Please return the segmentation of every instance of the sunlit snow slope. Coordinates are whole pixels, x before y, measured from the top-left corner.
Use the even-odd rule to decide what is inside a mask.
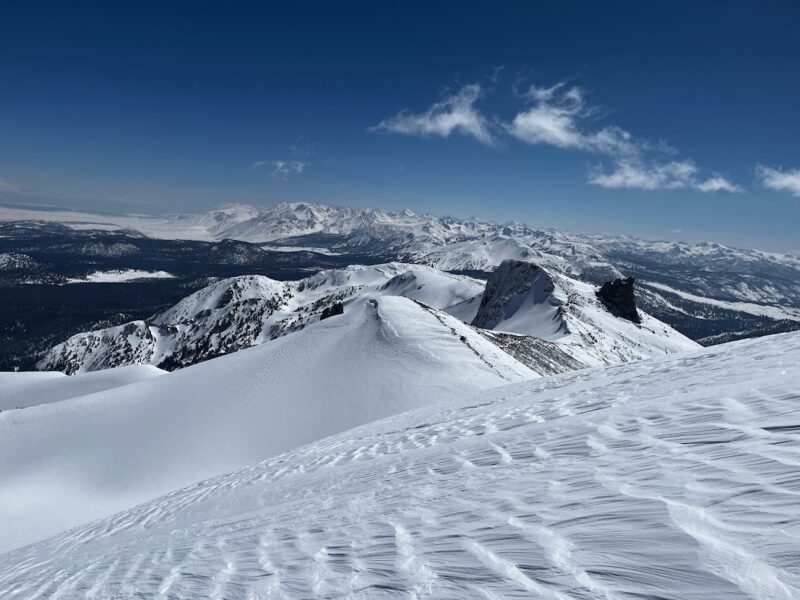
[[[199,480],[236,469],[331,434],[413,408],[448,400],[537,375],[455,318],[402,297],[384,297],[352,303],[344,314],[324,320],[290,336],[135,384],[43,406],[0,412],[0,551],[28,543],[89,520],[101,517]],[[68,384],[99,374],[94,373],[68,379]]]
[[[0,556],[0,593],[3,597],[324,598],[428,597],[441,598],[522,598],[797,599],[800,589],[800,334],[786,334],[708,349],[677,358],[591,370],[516,384],[397,416],[331,437],[240,471],[195,485],[45,542]]]
[[[58,372],[0,372],[0,410],[23,408],[56,402],[115,388],[163,375],[165,371],[149,365],[133,365],[111,370],[80,374],[70,377]]]

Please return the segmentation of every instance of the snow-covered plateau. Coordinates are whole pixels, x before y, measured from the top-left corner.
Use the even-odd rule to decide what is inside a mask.
[[[4,598],[523,598],[796,599],[800,591],[800,332],[726,344],[675,356],[499,385],[503,380],[527,377],[523,368],[486,352],[468,327],[441,318],[478,351],[462,350],[458,335],[438,336],[428,329],[441,321],[407,298],[366,299],[361,308],[273,342],[112,391],[1,414],[2,523],[22,528],[87,502],[109,516],[0,556],[0,595]],[[232,465],[246,459],[251,465],[196,483],[203,471]],[[134,506],[145,493],[124,498],[131,490],[173,489],[189,486]],[[413,402],[383,410],[403,385]],[[318,326],[341,334],[314,336]],[[343,396],[335,392],[345,380],[352,386]],[[322,436],[360,423],[364,425],[327,437]],[[467,374],[474,382],[453,388]],[[28,511],[11,519],[14,506]]]

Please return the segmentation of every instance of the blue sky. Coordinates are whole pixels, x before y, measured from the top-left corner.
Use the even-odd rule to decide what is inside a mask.
[[[113,212],[192,212],[235,201],[262,205],[299,200],[512,220],[583,231],[607,231],[670,239],[711,240],[775,250],[800,250],[800,76],[799,5],[791,2],[423,2],[217,3],[21,3],[5,7],[0,29],[0,201],[57,205]]]

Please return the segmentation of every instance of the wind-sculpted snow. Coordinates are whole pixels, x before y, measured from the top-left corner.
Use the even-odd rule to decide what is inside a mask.
[[[200,483],[35,545],[0,556],[0,596],[10,598],[452,598],[738,599],[791,600],[800,595],[800,334],[787,334],[719,347],[668,360],[586,371],[509,386],[396,416],[322,440],[239,471]]]
[[[402,297],[376,297],[349,304],[345,313],[315,323],[306,329],[261,345],[137,383],[41,406],[0,412],[0,551],[38,540],[72,526],[110,514],[201,479],[229,471],[326,436],[403,411],[445,401],[510,382],[533,378],[538,375],[455,318]],[[95,378],[114,377],[116,368],[107,374],[91,373],[70,378],[66,386]],[[11,373],[3,376],[11,379],[28,375]]]

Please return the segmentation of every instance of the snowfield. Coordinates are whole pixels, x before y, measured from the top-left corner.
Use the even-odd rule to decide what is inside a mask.
[[[0,411],[42,405],[112,389],[165,374],[165,371],[149,365],[132,365],[109,370],[80,374],[70,377],[58,372],[0,372]]]
[[[69,278],[66,283],[121,283],[146,279],[168,279],[175,278],[174,274],[164,271],[150,271],[135,269],[125,269],[121,270],[95,271],[82,278]]]
[[[262,345],[144,381],[41,406],[0,412],[0,551],[32,542],[89,520],[105,516],[199,480],[224,473],[349,428],[407,410],[449,400],[506,383],[535,378],[536,374],[455,318],[402,297],[364,299],[340,315],[316,323],[303,330]],[[115,377],[117,369],[66,378],[66,385],[79,386],[96,378]],[[3,377],[29,379],[30,374],[8,373]],[[51,383],[51,374],[35,374],[40,377]]]
[[[0,595],[4,598],[359,598],[402,597],[462,598],[734,599],[793,600],[800,595],[800,333],[723,345],[685,355],[522,382],[468,395],[463,388],[434,404],[419,396],[417,409],[320,440],[230,474],[210,479],[39,543],[0,556]],[[107,478],[152,477],[191,457],[204,460],[249,436],[228,427],[235,397],[259,387],[232,367],[240,360],[259,373],[258,361],[267,351],[289,343],[293,337],[214,361],[227,376],[228,396],[217,397],[216,413],[190,386],[203,364],[138,385],[150,391],[182,376],[180,388],[195,404],[163,397],[142,416],[143,400],[106,412],[114,398],[74,401],[16,412],[25,415],[63,405],[63,415],[39,432],[57,436],[56,422],[78,439],[75,422],[90,422],[102,436],[98,448],[124,435],[140,457],[139,470],[101,455],[91,459],[108,464]],[[265,399],[276,387],[263,378],[260,397],[267,410],[250,403],[247,421],[263,428],[262,440],[279,431],[276,404]],[[386,391],[407,379],[387,366],[382,377],[393,377],[392,385],[376,386],[377,376],[351,397],[348,408],[383,404]],[[184,439],[204,412],[216,427],[203,430],[204,444],[183,453],[180,441],[164,445],[157,432]],[[32,424],[18,423],[24,433],[0,452],[5,459],[9,448],[30,463]],[[392,331],[373,315],[371,335],[405,339],[407,330]],[[320,388],[308,400],[329,407],[322,419],[334,418],[342,404],[321,401],[327,392]],[[418,382],[434,375],[443,367],[435,364],[409,379]],[[282,410],[298,415],[312,407],[295,402]],[[378,336],[365,351],[380,357]],[[372,378],[356,356],[361,377]],[[411,310],[412,301],[399,299],[397,303]],[[416,353],[413,343],[397,351]],[[3,444],[14,428],[0,434]],[[463,375],[476,367],[464,364]],[[302,387],[307,377],[293,378]]]

